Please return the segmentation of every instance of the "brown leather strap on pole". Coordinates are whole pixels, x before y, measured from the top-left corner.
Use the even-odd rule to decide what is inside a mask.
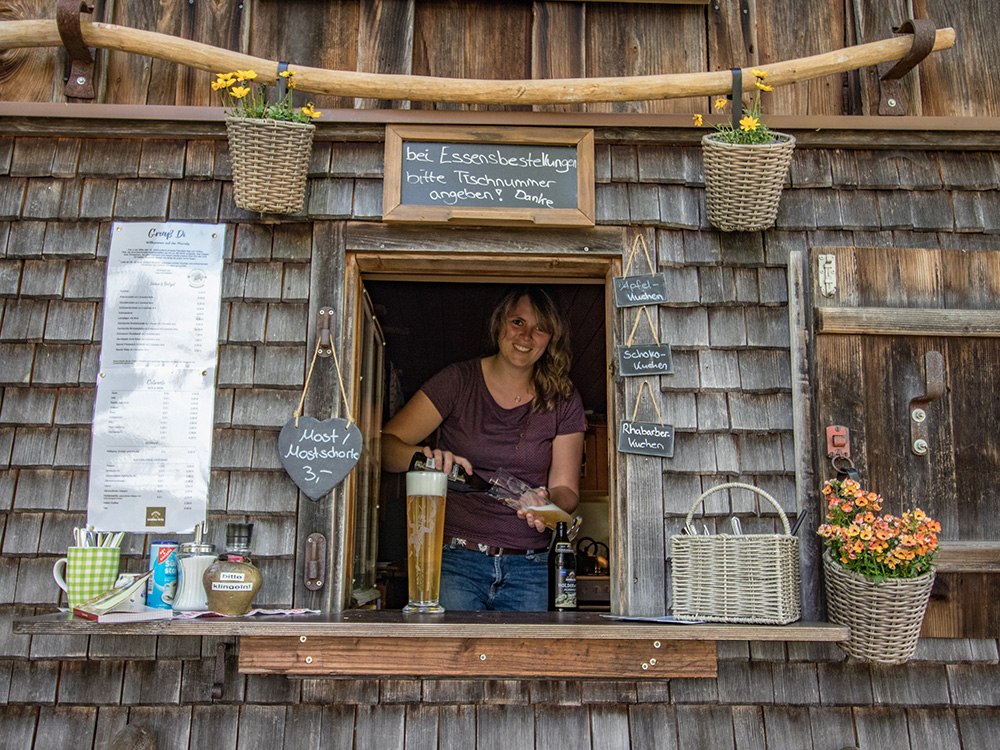
[[[94,6],[82,0],[58,0],[56,13],[57,27],[63,44],[71,61],[69,75],[64,87],[64,92],[67,97],[86,99],[93,99],[95,96],[93,84],[94,72],[94,55],[83,41],[80,20],[80,13],[93,13]]]
[[[909,19],[892,30],[896,33],[908,33],[913,35],[912,46],[906,55],[896,62],[881,63],[877,67],[880,91],[879,114],[901,116],[907,113],[906,105],[902,98],[902,90],[900,79],[931,53],[934,47],[936,28],[933,22],[925,19]]]

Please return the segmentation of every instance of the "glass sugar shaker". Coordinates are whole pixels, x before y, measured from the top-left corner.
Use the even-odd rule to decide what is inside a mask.
[[[207,596],[203,581],[203,573],[216,561],[215,548],[213,544],[203,542],[204,522],[196,527],[194,540],[180,545],[177,555],[178,589],[173,605],[174,611],[207,611]]]

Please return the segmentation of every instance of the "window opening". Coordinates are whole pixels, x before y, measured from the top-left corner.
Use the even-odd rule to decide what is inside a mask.
[[[485,282],[363,278],[364,293],[369,297],[385,338],[383,422],[389,418],[433,375],[448,364],[490,354],[488,320],[495,303],[508,284],[492,280]],[[607,565],[609,537],[608,466],[606,430],[608,397],[605,316],[605,289],[603,283],[561,283],[550,285],[570,325],[573,360],[571,378],[581,394],[589,423],[581,472],[579,513],[584,519],[578,539],[586,537],[596,542],[584,546],[601,557],[601,566],[586,562],[594,582],[582,581],[595,607],[608,607]],[[402,474],[383,473],[378,501],[378,578],[385,608],[401,608],[406,602],[405,491]],[[520,278],[517,283],[532,283],[532,279]],[[551,284],[549,279],[537,279],[539,284]]]

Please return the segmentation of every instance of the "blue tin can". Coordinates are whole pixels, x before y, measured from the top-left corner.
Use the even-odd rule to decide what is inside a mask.
[[[154,608],[171,609],[175,596],[177,584],[177,553],[178,543],[174,541],[157,541],[150,544],[150,566],[154,573],[148,578],[146,605]]]

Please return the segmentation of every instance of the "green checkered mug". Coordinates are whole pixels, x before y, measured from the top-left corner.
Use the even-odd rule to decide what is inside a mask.
[[[118,575],[120,548],[84,547],[69,547],[67,556],[56,561],[53,567],[53,577],[61,589],[67,593],[69,607],[76,607],[88,600],[113,588]],[[65,578],[60,570],[61,566],[65,568]]]

